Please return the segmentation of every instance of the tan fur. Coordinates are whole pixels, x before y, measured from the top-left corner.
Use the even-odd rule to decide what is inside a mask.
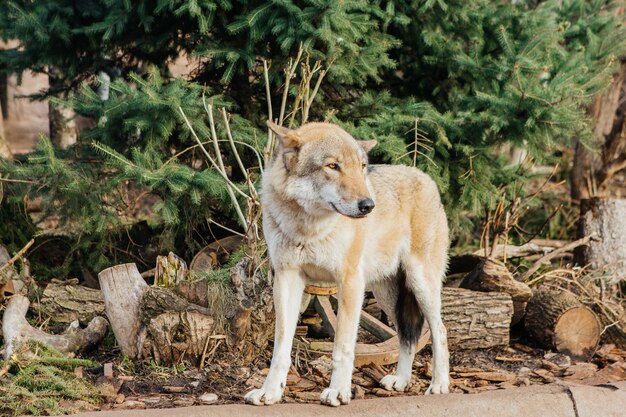
[[[389,316],[395,320],[393,284],[398,269],[402,264],[410,275],[406,284],[414,293],[432,328],[434,323],[439,382],[432,392],[447,392],[447,350],[443,325],[439,323],[441,281],[447,264],[448,230],[446,218],[436,185],[427,175],[416,169],[403,166],[367,166],[367,152],[375,145],[375,141],[359,142],[338,126],[325,123],[310,123],[294,131],[267,122],[277,135],[280,143],[279,151],[271,167],[265,172],[262,189],[263,225],[272,265],[275,271],[276,339],[272,366],[264,387],[247,394],[246,401],[256,404],[277,402],[280,398],[286,375],[285,351],[290,351],[295,319],[281,316],[293,314],[295,302],[284,298],[300,298],[305,281],[334,281],[338,286],[339,311],[330,388],[322,393],[322,402],[329,405],[348,404],[352,364],[362,298],[366,285],[371,286],[380,297],[380,303]],[[385,377],[392,388],[403,390],[407,384],[405,368],[402,377]],[[371,198],[376,205],[371,213],[363,215],[358,202]],[[411,369],[406,357],[401,367]]]

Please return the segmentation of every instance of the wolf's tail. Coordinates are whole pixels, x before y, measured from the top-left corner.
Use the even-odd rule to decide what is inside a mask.
[[[413,292],[406,284],[406,275],[404,268],[400,267],[398,271],[398,285],[399,293],[396,301],[395,316],[396,314],[397,327],[400,343],[407,345],[415,345],[421,335],[424,319],[421,309]]]

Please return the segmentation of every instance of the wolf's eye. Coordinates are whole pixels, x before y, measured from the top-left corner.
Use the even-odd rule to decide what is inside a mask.
[[[365,163],[362,164],[362,169],[366,170],[365,169],[367,168],[367,164]]]
[[[339,171],[340,168],[338,164],[336,163],[330,163],[325,166],[330,169]]]

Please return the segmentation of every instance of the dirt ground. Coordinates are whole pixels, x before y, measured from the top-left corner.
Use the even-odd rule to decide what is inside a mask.
[[[209,404],[233,404],[242,403],[244,394],[249,390],[261,385],[270,363],[270,357],[265,353],[249,366],[234,366],[226,360],[216,361],[203,369],[178,367],[174,368],[163,368],[147,362],[136,364],[126,361],[119,361],[118,352],[110,351],[106,353],[100,352],[100,362],[113,364],[113,377],[104,376],[104,368],[86,369],[84,373],[98,383],[107,395],[107,399],[100,410],[119,409],[170,408]],[[451,352],[451,392],[468,394],[534,385],[541,385],[559,382],[594,385],[611,383],[626,380],[626,352],[609,345],[602,346],[592,360],[585,362],[577,362],[562,354],[557,354],[515,343],[511,347],[504,349],[461,351]],[[331,362],[328,356],[315,356],[301,349],[294,349],[294,365],[289,374],[284,403],[318,403],[320,391],[329,384]],[[393,366],[366,365],[354,371],[353,380],[355,398],[367,398],[423,395],[430,379],[430,351],[428,347],[415,358],[413,384],[406,393],[389,392],[379,387],[377,381],[380,376],[393,371]]]

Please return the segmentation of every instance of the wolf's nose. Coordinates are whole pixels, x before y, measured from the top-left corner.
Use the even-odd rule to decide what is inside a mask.
[[[367,214],[371,212],[374,208],[375,204],[373,200],[369,198],[365,198],[367,199],[360,200],[358,203],[358,208],[361,214]]]

